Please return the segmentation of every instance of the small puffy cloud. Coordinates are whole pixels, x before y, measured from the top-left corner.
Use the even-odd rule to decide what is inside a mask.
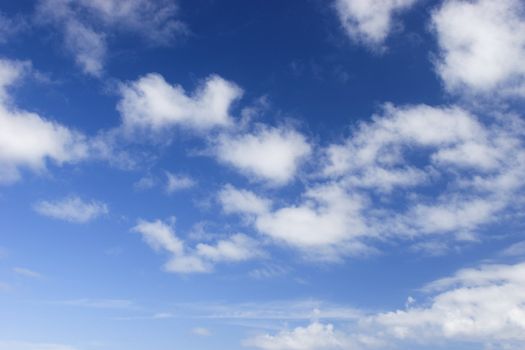
[[[8,88],[20,79],[30,66],[28,62],[13,61],[0,59],[0,183],[10,183],[16,181],[20,178],[20,169],[24,168],[36,171],[45,171],[47,161],[50,160],[57,164],[79,161],[87,157],[89,152],[89,146],[85,137],[81,134],[57,123],[44,118],[36,114],[15,107],[10,100]]]
[[[360,196],[347,193],[344,188],[336,185],[326,185],[308,189],[301,203],[273,209],[269,207],[270,201],[246,190],[240,190],[229,186],[219,194],[224,212],[241,214],[250,219],[249,223],[255,227],[257,231],[271,238],[275,241],[305,251],[311,259],[337,260],[341,253],[366,254],[371,252],[369,248],[357,241],[364,235],[370,233],[367,229],[366,219],[362,214],[362,210],[366,205]],[[249,197],[254,200],[248,201]]]
[[[305,199],[302,204],[285,207],[260,215],[256,218],[255,225],[259,231],[275,239],[300,248],[313,248],[334,245],[356,238],[366,232],[366,225],[361,214],[363,203],[360,197],[350,195],[338,186],[327,186],[311,189],[305,194]]]
[[[374,47],[381,46],[388,36],[394,25],[394,18],[401,12],[406,10],[416,3],[418,0],[336,0],[335,5],[340,21],[350,38],[358,42]]]
[[[139,220],[137,224],[133,229],[133,231],[140,233],[147,244],[156,251],[160,251],[165,250],[173,254],[181,254],[183,251],[183,243],[175,234],[172,227],[159,220],[151,221]]]
[[[197,244],[195,248],[195,253],[199,256],[207,260],[218,262],[224,261],[228,261],[232,262],[248,260],[259,254],[257,244],[254,240],[243,234],[234,234],[227,239],[219,240],[213,245],[202,243]]]
[[[350,349],[348,342],[343,335],[336,332],[332,324],[323,324],[318,322],[314,322],[306,327],[298,327],[291,330],[283,330],[274,335],[268,334],[261,334],[245,341],[243,345],[265,350],[323,350]]]
[[[176,19],[177,7],[174,2],[163,0],[128,0],[123,5],[121,1],[109,0],[39,0],[36,11],[36,17],[41,24],[51,25],[60,30],[64,38],[64,46],[74,58],[77,64],[86,74],[99,77],[103,74],[108,48],[108,39],[118,33],[132,33],[144,38],[148,45],[166,45],[172,43],[177,36],[185,31],[185,26]]]
[[[229,113],[232,104],[242,96],[242,90],[235,84],[215,75],[211,76],[201,83],[192,95],[188,95],[180,85],[172,85],[165,81],[162,75],[151,73],[133,82],[123,84],[120,89],[121,99],[118,105],[118,109],[122,116],[123,128],[128,132],[144,130],[154,132],[159,132],[171,127],[176,126],[202,131],[217,127],[227,127],[233,123]]]
[[[439,56],[436,62],[436,69],[448,90],[464,94],[481,93],[514,94],[525,95],[525,68],[523,64],[525,60],[525,6],[521,0],[477,0],[473,1],[459,0],[448,0],[437,10],[432,14],[432,20],[434,31],[437,37],[439,48]]]
[[[236,135],[222,135],[214,147],[217,159],[238,169],[247,176],[263,180],[276,185],[282,185],[292,181],[302,161],[311,154],[312,149],[305,137],[300,133],[287,127],[272,128],[268,127],[261,127],[254,132]]]
[[[93,220],[109,212],[107,204],[93,200],[87,201],[75,196],[71,196],[55,201],[43,201],[37,202],[34,206],[34,210],[38,213],[42,215],[57,219],[75,223],[85,223]]]
[[[271,206],[271,201],[265,198],[261,197],[250,191],[235,188],[231,185],[225,185],[218,195],[219,202],[221,203],[223,210],[227,213],[238,213],[261,214],[268,212]]]
[[[198,183],[194,179],[186,175],[181,174],[177,174],[166,172],[167,181],[166,186],[166,191],[169,193],[173,193],[182,190],[188,189],[193,187]]]
[[[132,230],[142,235],[145,242],[157,251],[165,251],[169,254],[169,258],[165,266],[166,271],[176,273],[199,273],[210,272],[213,270],[214,264],[224,262],[239,262],[249,260],[261,256],[261,252],[256,241],[243,234],[235,234],[223,239],[217,240],[214,244],[204,243],[199,243],[193,248],[187,247],[186,243],[176,236],[173,225],[168,224],[160,220],[152,221],[139,220],[137,224]]]

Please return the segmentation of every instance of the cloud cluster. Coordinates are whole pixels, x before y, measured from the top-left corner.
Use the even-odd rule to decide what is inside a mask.
[[[215,263],[232,262],[237,262],[249,260],[262,254],[257,242],[244,234],[234,234],[224,239],[218,239],[214,244],[200,243],[191,248],[187,247],[186,243],[176,236],[173,226],[160,220],[151,221],[139,220],[137,224],[132,230],[142,235],[145,242],[152,248],[157,251],[164,251],[168,253],[170,257],[165,266],[166,271],[176,273],[198,273],[211,272]]]
[[[397,14],[406,10],[415,4],[418,0],[335,0],[335,7],[342,25],[350,37],[355,41],[360,42],[372,47],[381,47],[391,31],[394,24],[394,20]]]
[[[460,107],[435,107],[420,105],[398,107],[386,105],[382,113],[374,116],[371,122],[359,124],[345,142],[330,145],[324,149],[325,161],[321,163],[317,181],[307,185],[299,201],[278,207],[269,199],[250,191],[227,186],[218,193],[219,201],[227,214],[238,213],[249,218],[248,222],[259,232],[269,236],[275,240],[308,251],[333,257],[339,251],[358,253],[367,252],[366,243],[373,239],[422,238],[426,236],[447,233],[453,238],[461,240],[473,239],[480,226],[496,221],[516,203],[517,196],[523,192],[525,168],[524,123],[513,116],[494,116],[483,121]],[[392,206],[393,197],[398,205]]]

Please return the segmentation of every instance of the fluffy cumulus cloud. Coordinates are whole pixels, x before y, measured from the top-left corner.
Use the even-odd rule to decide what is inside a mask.
[[[238,169],[247,176],[265,181],[272,184],[281,185],[288,183],[293,179],[301,163],[311,152],[311,148],[304,135],[288,127],[264,127],[260,126],[255,132],[236,135],[222,135],[215,146],[216,156],[222,162]]]
[[[480,93],[518,94],[525,95],[525,68],[522,63],[525,59],[525,7],[523,2],[519,0],[503,0],[499,1],[485,0],[468,1],[464,0],[447,0],[432,16],[433,25],[440,49],[436,69],[443,80],[447,89],[465,94]]]
[[[94,76],[102,76],[107,55],[107,42],[115,34],[128,32],[143,38],[148,45],[166,45],[172,43],[176,37],[185,31],[185,26],[176,18],[178,10],[176,3],[172,1],[162,0],[129,0],[124,3],[114,0],[40,0],[37,5],[36,16],[40,23],[53,26],[63,33],[65,47],[71,54],[84,73]]]
[[[131,132],[138,130],[144,130],[158,132],[174,126],[179,126],[196,130],[208,130],[215,127],[227,127],[233,123],[229,111],[233,103],[242,96],[242,90],[235,84],[215,75],[211,76],[200,84],[192,95],[188,95],[180,85],[172,85],[165,81],[161,75],[151,73],[135,81],[120,86],[121,99],[118,105],[118,109],[122,116],[124,131]]]
[[[276,242],[295,247],[309,254],[312,259],[338,259],[341,253],[352,253],[356,254],[369,253],[369,249],[356,240],[367,233],[365,219],[360,212],[363,206],[363,198],[357,195],[353,196],[337,185],[327,185],[309,189],[304,195],[299,204],[276,208],[269,199],[259,196],[252,192],[227,185],[219,194],[219,200],[226,213],[237,213],[246,216],[249,223],[261,233],[271,238]]]
[[[320,350],[349,349],[346,339],[341,335],[335,332],[333,325],[329,324],[325,325],[318,322],[314,322],[306,327],[298,327],[291,330],[283,330],[274,335],[264,334],[252,338],[245,341],[245,345],[265,350]]]
[[[508,348],[512,345],[524,344],[525,338],[525,296],[523,292],[525,285],[525,264],[521,263],[514,265],[489,265],[462,270],[453,276],[431,283],[425,289],[434,294],[429,305],[376,315],[366,322],[378,326],[392,338],[403,340],[415,340],[419,342],[437,343],[445,339],[463,342],[472,342],[495,346],[499,348]]]
[[[67,197],[66,198],[54,201],[43,201],[37,202],[34,206],[35,211],[42,215],[61,220],[77,223],[85,223],[93,220],[109,212],[107,204],[95,200],[87,201],[75,196]]]
[[[232,262],[239,262],[249,260],[262,255],[262,252],[259,247],[257,242],[244,234],[235,234],[223,239],[217,239],[213,244],[205,243],[199,243],[190,248],[184,241],[176,236],[173,225],[160,220],[152,221],[139,220],[137,224],[132,230],[142,235],[145,242],[156,251],[163,251],[168,253],[169,259],[165,266],[166,271],[176,273],[196,273],[211,272],[216,263]]]
[[[30,63],[0,59],[0,183],[10,183],[19,179],[21,169],[28,169],[39,172],[44,171],[49,160],[57,164],[76,162],[86,158],[89,152],[89,147],[88,143],[83,135],[56,122],[47,119],[37,114],[16,107],[12,102],[8,93],[8,88],[21,78],[30,67]]]
[[[344,324],[339,322],[335,325],[321,321],[314,321],[308,326],[282,330],[274,334],[261,334],[246,341],[246,345],[262,349],[281,350],[338,349],[369,349],[386,348],[401,349],[442,345],[445,340],[449,344],[469,344],[489,348],[521,350],[525,337],[525,296],[522,291],[525,286],[525,263],[520,263],[513,265],[483,265],[479,267],[460,270],[453,276],[432,282],[423,288],[423,292],[429,296],[422,304],[410,297],[405,309],[375,314],[361,314],[355,322]]]
[[[348,35],[354,40],[375,47],[382,45],[394,26],[394,20],[397,14],[409,8],[417,2],[417,0],[336,0],[335,5],[339,18]]]

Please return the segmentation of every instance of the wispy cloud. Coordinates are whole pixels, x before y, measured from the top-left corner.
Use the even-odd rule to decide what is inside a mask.
[[[42,215],[61,220],[77,223],[86,223],[95,219],[100,216],[107,214],[109,212],[108,205],[102,202],[93,200],[89,201],[85,201],[79,197],[75,196],[71,196],[55,201],[41,201],[35,204],[34,207],[35,211]]]

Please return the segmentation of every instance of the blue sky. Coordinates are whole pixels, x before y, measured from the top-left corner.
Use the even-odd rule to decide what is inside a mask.
[[[26,0],[0,3],[0,350],[114,350],[231,349],[296,350],[439,349],[525,349],[525,242],[523,235],[525,172],[525,124],[523,113],[525,90],[525,8],[521,0],[291,0],[287,1],[139,0]]]

